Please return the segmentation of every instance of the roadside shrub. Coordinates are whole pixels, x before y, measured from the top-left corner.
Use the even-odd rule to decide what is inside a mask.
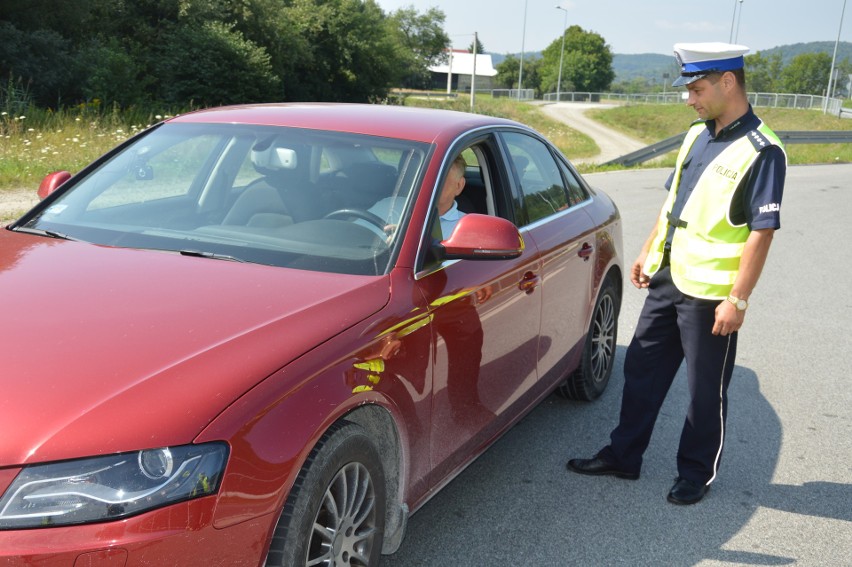
[[[127,107],[144,102],[146,80],[144,70],[140,63],[114,39],[110,39],[105,45],[96,39],[82,49],[77,60],[78,75],[83,77],[82,93],[85,100],[111,101],[122,107]]]
[[[10,23],[0,21],[0,77],[20,78],[33,102],[39,106],[56,108],[62,104],[61,97],[73,99],[75,92],[72,67],[73,58],[70,42],[52,30],[38,30],[30,32],[23,32]]]
[[[153,63],[160,86],[160,100],[169,105],[186,105],[189,100],[200,106],[271,101],[280,100],[281,81],[272,71],[269,56],[264,49],[245,39],[242,34],[219,22],[208,22],[179,27],[167,34],[156,59]]]

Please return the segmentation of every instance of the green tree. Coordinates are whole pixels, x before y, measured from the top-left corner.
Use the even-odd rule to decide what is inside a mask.
[[[746,85],[747,90],[755,92],[778,92],[778,86],[782,75],[783,63],[781,53],[776,52],[764,57],[759,50],[757,53],[745,56],[745,63]]]
[[[851,94],[848,88],[852,74],[852,62],[850,62],[849,58],[845,58],[836,63],[835,69],[836,85],[833,83],[832,90],[833,97],[845,98],[849,98]]]
[[[399,57],[394,51],[394,42],[387,32],[386,17],[374,0],[292,0],[291,5],[285,9],[285,15],[303,39],[307,49],[300,60],[294,61],[290,74],[283,76],[285,100],[306,100],[368,102],[386,97],[391,81],[398,76]]]
[[[498,73],[494,80],[494,84],[500,88],[504,88],[509,89],[518,87],[520,68],[520,59],[513,55],[509,55],[494,67]]]
[[[96,38],[80,50],[75,60],[75,75],[80,76],[80,88],[83,98],[89,101],[97,100],[112,103],[125,107],[145,102],[150,94],[148,87],[151,81],[146,78],[147,74],[140,63],[117,38],[100,39]]]
[[[387,16],[374,0],[85,0],[0,0],[0,73],[15,99],[23,96],[41,106],[76,103],[80,100],[98,98],[106,105],[171,104],[178,106],[271,100],[373,101],[385,97],[390,86],[429,86],[428,67],[443,58],[450,41],[443,29],[444,13],[434,8],[422,14],[409,7]]]
[[[783,92],[802,94],[824,95],[826,90],[831,66],[832,57],[825,53],[804,53],[794,57],[781,73],[780,87]]]
[[[477,36],[474,41],[472,41],[467,50],[470,53],[474,53],[474,48],[476,49],[475,53],[480,54],[485,53],[485,48],[483,44]]]
[[[275,100],[280,96],[280,81],[272,71],[268,55],[263,48],[254,44],[222,22],[208,22],[200,24],[192,23],[175,27],[159,47],[156,69],[157,76],[161,78],[158,100],[170,104],[185,105],[189,103],[206,106],[224,104],[259,102]]]
[[[387,31],[393,42],[393,50],[399,57],[396,84],[406,88],[427,88],[431,85],[429,67],[446,59],[446,53],[450,45],[450,39],[442,28],[446,17],[440,9],[432,8],[420,15],[412,6],[394,11],[387,19]]]
[[[588,32],[579,26],[573,24],[565,32],[564,53],[561,78],[561,91],[573,90],[585,92],[598,92],[608,90],[615,76],[612,66],[612,53],[602,36],[594,32]],[[556,92],[559,75],[559,68],[563,40],[561,36],[544,49],[540,70],[542,92]]]
[[[522,79],[523,83],[520,87],[527,89],[534,89],[537,93],[540,92],[539,83],[539,75],[538,71],[541,59],[535,58],[525,58],[523,68],[523,77],[520,77],[520,59],[512,55],[508,55],[505,59],[496,65],[496,69],[498,72],[494,82],[502,88],[512,89],[519,88],[519,79]]]
[[[46,29],[26,30],[18,29],[13,23],[0,21],[0,76],[4,82],[9,80],[20,81],[32,102],[43,107],[55,107],[63,103],[72,102],[75,82],[72,67],[74,57],[73,44],[55,31]]]

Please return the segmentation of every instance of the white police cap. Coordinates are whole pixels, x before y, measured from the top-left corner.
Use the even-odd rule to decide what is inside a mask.
[[[678,43],[674,45],[674,54],[681,68],[681,75],[673,82],[672,86],[684,86],[700,79],[711,73],[736,70],[744,67],[744,56],[749,50],[747,46],[715,42],[707,43]]]

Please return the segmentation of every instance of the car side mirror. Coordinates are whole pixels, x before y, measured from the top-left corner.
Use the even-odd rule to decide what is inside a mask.
[[[523,238],[514,224],[503,218],[479,214],[467,214],[460,219],[450,237],[446,239],[436,246],[437,257],[442,260],[462,259],[473,260],[501,260],[517,258],[522,254],[525,247]]]
[[[48,174],[40,183],[37,194],[41,200],[42,200],[57,190],[64,183],[71,178],[71,174],[66,171],[59,171]]]

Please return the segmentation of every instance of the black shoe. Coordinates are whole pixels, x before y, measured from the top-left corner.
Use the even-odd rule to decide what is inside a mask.
[[[709,485],[682,478],[677,478],[667,497],[668,502],[680,505],[689,505],[697,503],[702,499],[709,489]]]
[[[603,475],[613,476],[624,479],[635,480],[639,478],[639,473],[624,471],[619,469],[614,465],[598,457],[590,459],[570,459],[566,465],[568,470],[581,474],[598,476]]]

